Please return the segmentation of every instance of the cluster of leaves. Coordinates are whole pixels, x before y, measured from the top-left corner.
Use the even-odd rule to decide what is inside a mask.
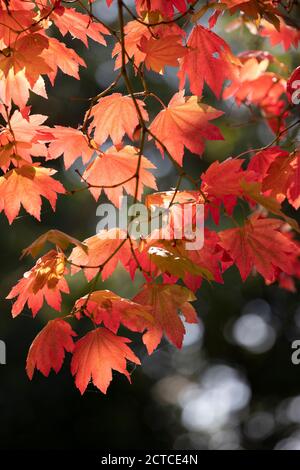
[[[47,376],[52,368],[57,373],[62,366],[65,352],[72,353],[71,371],[82,394],[91,380],[104,394],[112,379],[112,369],[122,373],[129,379],[128,361],[139,365],[139,360],[129,346],[130,340],[117,334],[120,327],[139,333],[150,355],[165,336],[180,349],[185,333],[184,322],[197,323],[197,315],[191,303],[203,280],[222,283],[224,271],[235,265],[244,281],[251,273],[259,273],[267,284],[278,282],[281,287],[295,291],[295,279],[300,277],[298,224],[283,212],[281,205],[285,202],[297,210],[300,205],[299,170],[300,150],[287,148],[286,137],[298,124],[291,99],[299,70],[288,83],[289,71],[270,53],[258,50],[243,51],[236,56],[225,40],[213,31],[222,16],[230,16],[229,30],[246,27],[253,34],[268,38],[272,46],[280,44],[287,50],[300,43],[300,30],[290,21],[286,22],[294,3],[269,0],[229,0],[200,2],[189,0],[135,0],[135,12],[122,0],[106,0],[107,6],[115,5],[118,10],[118,27],[114,29],[93,13],[93,1],[38,0],[34,1],[0,0],[0,110],[2,117],[0,159],[0,207],[11,225],[22,207],[40,221],[42,197],[48,199],[54,211],[58,194],[66,194],[64,186],[53,177],[56,171],[41,163],[63,157],[66,170],[80,157],[85,167],[80,190],[87,189],[97,201],[103,191],[116,207],[125,193],[133,197],[134,202],[142,199],[145,185],[155,192],[148,197],[147,205],[160,201],[175,218],[176,208],[188,203],[205,205],[205,218],[213,218],[215,229],[206,229],[204,247],[199,250],[186,250],[185,240],[147,238],[138,241],[118,229],[114,235],[105,230],[81,242],[62,232],[51,230],[32,243],[22,254],[37,257],[48,242],[53,245],[12,289],[7,298],[14,299],[12,314],[17,317],[27,305],[34,317],[45,302],[56,311],[61,311],[61,293],[70,293],[66,277],[82,270],[91,284],[87,295],[77,300],[68,316],[57,316],[46,325],[33,342],[27,357],[27,373],[31,379],[36,368]],[[45,76],[54,85],[58,70],[79,80],[79,69],[86,66],[85,61],[62,41],[67,33],[87,46],[89,38],[105,48],[108,35],[116,41],[111,58],[118,77],[108,88],[91,99],[84,120],[78,128],[45,125],[46,116],[33,114],[29,102],[31,92],[46,97]],[[274,134],[274,140],[263,148],[249,150],[220,162],[216,161],[196,180],[183,169],[186,149],[201,157],[207,140],[220,140],[224,138],[214,121],[224,113],[203,102],[202,97],[205,84],[218,100],[233,99],[238,106],[245,106],[266,123]],[[108,290],[96,290],[97,281],[112,275],[119,262],[133,277],[139,270],[146,280],[138,294],[130,301]],[[179,178],[175,190],[157,194],[155,177],[150,171],[155,167],[144,155],[146,141],[151,141],[176,168]],[[178,67],[179,89],[167,106],[147,84],[147,72],[163,74],[166,66]],[[70,323],[89,318],[93,329],[78,340]],[[235,210],[241,204],[250,214],[241,225],[236,221]],[[150,119],[151,100],[157,100],[162,109],[155,117]],[[218,229],[221,215],[234,227],[224,230]],[[132,72],[139,79],[142,89],[136,91],[131,80]],[[127,89],[127,95],[116,92],[115,87],[123,81]],[[60,31],[61,41],[49,33],[53,24]],[[109,139],[112,145],[107,151],[100,149]],[[202,24],[203,15],[208,15],[208,27]],[[184,180],[192,189],[180,190]],[[189,86],[190,94],[186,94],[184,86]]]

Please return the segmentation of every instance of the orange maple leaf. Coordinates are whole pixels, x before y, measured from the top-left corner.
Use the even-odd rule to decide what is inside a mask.
[[[89,190],[97,201],[102,191],[104,191],[108,198],[118,207],[120,206],[123,193],[123,189],[129,194],[133,196],[135,195],[137,180],[135,176],[139,165],[139,174],[137,198],[141,199],[144,186],[147,186],[153,189],[157,189],[154,176],[148,171],[156,168],[152,163],[143,156],[139,159],[138,150],[130,146],[126,146],[118,151],[115,147],[112,147],[92,161],[83,174],[83,180],[92,185]]]
[[[105,328],[99,328],[90,332],[76,342],[71,364],[72,375],[76,376],[75,383],[82,395],[84,393],[91,379],[94,384],[101,392],[105,394],[109,385],[112,380],[112,369],[124,374],[130,382],[130,375],[127,369],[127,360],[139,365],[140,361],[137,357],[126,344],[132,342],[127,338],[116,335]]]
[[[46,94],[45,84],[42,76],[41,75],[32,87],[26,77],[25,69],[19,71],[16,74],[12,68],[8,71],[7,77],[1,69],[0,72],[0,99],[6,106],[10,106],[12,101],[21,109],[25,107],[29,99],[30,95],[29,90],[44,98],[47,98],[47,92]]]
[[[152,37],[152,36],[148,39],[144,36],[141,41],[141,49],[145,54],[145,59],[144,57],[146,67],[153,70],[158,73],[163,74],[165,66],[172,66],[176,67],[179,63],[179,59],[185,56],[188,50],[181,44],[182,36],[173,34],[157,39]]]
[[[51,14],[50,17],[64,37],[68,32],[73,37],[82,41],[88,47],[88,37],[101,44],[106,46],[106,42],[102,34],[108,35],[110,34],[107,28],[100,23],[93,22],[90,16],[79,12],[72,8],[66,8],[62,6],[58,6]]]
[[[4,176],[0,177],[0,212],[4,210],[10,224],[18,215],[22,205],[27,212],[40,220],[41,207],[42,203],[41,196],[45,197],[50,203],[53,210],[55,210],[57,194],[64,194],[65,190],[61,183],[51,177],[56,171],[52,169],[32,165],[24,165],[19,168],[15,168],[6,173]]]
[[[132,139],[135,130],[139,123],[139,118],[137,110],[131,97],[125,96],[119,93],[115,93],[113,94],[99,99],[98,103],[92,108],[91,115],[93,119],[91,125],[91,129],[95,128],[94,134],[94,138],[97,144],[101,145],[110,137],[115,145],[117,145],[121,143],[124,136],[126,134]],[[138,105],[144,120],[148,121],[148,116],[147,112],[144,108],[145,104],[142,100],[137,100],[137,105]]]
[[[204,152],[205,140],[224,140],[218,128],[210,123],[209,121],[217,118],[224,113],[207,105],[199,103],[197,96],[185,97],[183,90],[174,95],[167,108],[161,111],[155,118],[150,127],[151,132],[162,142],[175,160],[182,166],[184,147],[188,148],[191,152],[200,155]],[[160,144],[156,142],[157,147],[163,152]]]
[[[4,73],[6,77],[11,69],[13,69],[14,75],[25,68],[25,75],[32,88],[36,82],[40,75],[49,73],[53,70],[51,67],[42,56],[43,52],[49,48],[49,39],[44,35],[37,33],[32,33],[21,37],[10,47],[3,51],[0,57],[0,68]]]
[[[174,37],[175,36],[185,37],[186,33],[176,24],[170,24],[154,26],[151,30],[146,25],[134,20],[127,23],[124,28],[125,39],[124,37],[126,52],[125,60],[128,61],[128,57],[134,57],[135,66],[138,66],[145,61],[145,53],[141,47],[141,42],[147,40],[148,40],[154,36],[159,42],[158,44],[164,45],[165,43],[160,41],[170,35]],[[112,57],[116,57],[115,69],[120,68],[122,64],[121,44],[117,41],[112,53]]]
[[[89,145],[89,144],[86,136],[78,129],[70,128],[72,127],[55,126],[51,131],[53,138],[49,144],[47,160],[55,159],[64,153],[64,158],[65,168],[67,169],[81,156],[84,164],[87,164],[91,159],[96,150]]]
[[[126,267],[132,255],[129,240],[126,240],[123,245],[122,243],[126,237],[126,233],[118,229],[112,229],[107,231],[103,231],[85,240],[84,244],[87,248],[87,253],[78,247],[74,247],[68,260],[77,265],[71,267],[71,273],[74,274],[78,272],[82,268],[88,281],[92,280],[99,271],[100,266],[105,263],[105,264],[101,272],[103,281],[113,273],[117,266],[119,261]],[[115,255],[106,263],[107,259],[122,245]]]
[[[81,66],[86,67],[85,61],[72,49],[67,47],[65,44],[50,36],[48,39],[49,42],[48,47],[43,50],[41,56],[50,67],[50,71],[46,72],[50,80],[52,85],[53,85],[59,68],[63,73],[73,77],[79,80],[79,67]]]
[[[69,293],[69,289],[64,276],[66,273],[65,258],[63,254],[59,253],[55,250],[52,250],[39,258],[35,265],[29,272],[25,273],[23,277],[12,289],[6,298],[11,299],[18,297],[12,308],[12,314],[14,318],[22,312],[26,303],[32,311],[34,317],[37,313],[42,307],[45,299],[49,306],[60,312],[61,304],[61,296],[60,292]]]

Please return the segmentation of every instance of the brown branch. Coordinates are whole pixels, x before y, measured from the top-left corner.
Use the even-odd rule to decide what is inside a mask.
[[[253,152],[260,152],[268,149],[278,142],[278,141],[282,135],[283,135],[291,129],[295,127],[300,124],[300,119],[296,121],[288,126],[277,134],[275,138],[268,144],[265,146],[259,148],[253,149],[249,149],[245,151],[234,157],[234,159],[237,159],[243,156]]]
[[[168,25],[177,22],[188,15],[189,14],[193,14],[194,10],[194,8],[198,2],[200,0],[196,0],[191,4],[187,10],[171,20],[161,20],[156,22],[150,23],[148,23],[142,20],[130,10],[130,8],[122,1],[123,6],[129,14],[133,19],[141,24],[142,24],[148,28],[149,28],[161,25]]]

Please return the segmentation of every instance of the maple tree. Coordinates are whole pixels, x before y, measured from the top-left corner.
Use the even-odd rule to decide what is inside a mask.
[[[11,225],[23,209],[37,219],[41,219],[42,197],[48,200],[54,211],[58,198],[88,190],[97,202],[103,192],[116,207],[120,207],[124,195],[131,195],[132,204],[145,199],[149,212],[151,204],[163,205],[172,214],[168,240],[162,236],[133,239],[127,229],[103,230],[82,241],[55,229],[48,231],[23,250],[23,255],[40,256],[35,264],[9,292],[6,298],[13,301],[12,314],[15,318],[28,307],[35,317],[45,302],[54,310],[52,318],[34,340],[28,354],[26,370],[31,379],[36,368],[45,375],[61,369],[66,353],[72,354],[71,371],[80,392],[84,393],[90,381],[105,394],[111,381],[113,369],[131,379],[128,363],[141,364],[123,329],[140,334],[149,355],[157,348],[164,336],[178,348],[182,347],[186,323],[197,323],[197,314],[192,304],[203,281],[223,283],[223,273],[235,265],[244,281],[251,274],[261,275],[266,284],[277,283],[283,288],[295,291],[295,280],[300,277],[298,224],[289,214],[300,208],[300,150],[292,137],[298,126],[300,75],[299,67],[292,71],[278,59],[272,49],[278,45],[287,51],[300,45],[300,28],[291,15],[295,2],[243,0],[206,1],[180,0],[135,0],[135,11],[122,0],[106,0],[107,7],[116,8],[118,15],[116,25],[107,24],[92,8],[94,1],[40,0],[36,1],[0,0],[0,111],[2,120],[0,136],[0,210]],[[88,66],[72,41],[72,49],[63,40],[69,35],[88,46],[89,39],[106,48],[113,41],[110,66],[116,77],[108,87],[89,99],[84,119],[77,128],[45,124],[47,116],[37,114],[31,103],[32,93],[47,98],[48,81],[54,87],[58,70],[80,81],[80,69]],[[189,152],[201,158],[208,142],[226,139],[219,118],[226,122],[229,100],[238,107],[246,107],[256,123],[264,123],[274,137],[260,149],[254,144],[237,155],[222,155],[195,179],[189,172]],[[177,241],[173,227],[180,216],[179,208],[187,204],[204,204],[205,221],[210,222],[204,231],[204,245],[197,249],[186,249],[187,238]],[[97,281],[110,278],[120,263],[134,281],[137,270],[143,277],[143,284],[133,299],[127,299],[110,290],[98,290]],[[223,19],[228,20],[227,34],[238,28],[246,28],[259,39],[266,38],[272,51],[233,49],[219,31]],[[161,158],[169,159],[179,175],[174,189],[158,193],[154,165],[148,155],[148,147],[158,148]],[[86,295],[80,297],[66,316],[62,312],[62,293],[69,295],[68,279],[79,272],[83,272],[89,284]],[[155,73],[159,82],[170,66],[177,71],[178,86],[166,105],[147,77]],[[85,170],[80,174],[81,188],[66,188],[59,181],[60,174],[50,165],[61,157],[66,170],[73,171],[80,157]],[[75,332],[76,325],[87,318],[92,329],[82,336]],[[52,24],[60,32],[56,38],[52,33]],[[153,191],[145,197],[145,187]],[[45,248],[47,243],[53,244],[49,252]],[[242,207],[244,217],[236,216]],[[226,220],[226,230],[220,223]],[[119,91],[122,84],[127,92]]]

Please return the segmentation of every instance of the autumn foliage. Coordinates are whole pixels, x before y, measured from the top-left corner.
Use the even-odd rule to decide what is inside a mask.
[[[186,323],[196,323],[198,319],[193,303],[202,282],[223,283],[223,273],[234,265],[244,281],[252,274],[262,276],[267,284],[275,283],[294,292],[296,279],[300,277],[298,224],[291,216],[300,206],[300,149],[288,139],[300,122],[297,116],[299,105],[294,99],[300,88],[300,70],[293,72],[272,53],[259,50],[234,51],[216,31],[225,18],[228,31],[244,27],[259,38],[266,38],[271,48],[279,45],[286,51],[300,44],[300,31],[292,20],[287,21],[294,2],[243,0],[202,1],[182,0],[135,0],[135,9],[122,0],[105,0],[108,7],[117,9],[118,19],[113,27],[101,18],[101,6],[94,14],[93,1],[38,0],[34,1],[0,0],[0,109],[2,120],[0,138],[0,210],[11,225],[23,210],[40,221],[43,200],[48,200],[54,211],[61,198],[86,190],[97,201],[103,193],[117,207],[124,194],[130,195],[133,202],[145,200],[145,187],[148,192],[147,201],[161,201],[171,210],[185,203],[204,204],[206,222],[204,245],[200,250],[186,250],[185,240],[148,239],[136,240],[120,229],[114,238],[105,230],[82,241],[54,228],[37,239],[22,253],[39,259],[8,294],[14,318],[29,308],[34,318],[46,302],[53,310],[53,317],[33,341],[28,354],[26,369],[31,380],[36,369],[46,376],[61,369],[66,353],[71,355],[71,373],[80,392],[84,393],[90,381],[105,394],[115,370],[131,380],[131,372],[140,362],[126,333],[132,338],[140,336],[148,355],[156,349],[164,337],[178,348],[182,347]],[[36,94],[46,98],[49,85],[54,86],[58,71],[80,80],[80,70],[89,65],[79,56],[78,40],[87,46],[91,40],[99,44],[99,52],[113,41],[111,69],[115,71],[115,81],[87,102],[85,118],[77,127],[47,126],[47,118],[31,106],[31,95]],[[254,142],[239,155],[223,155],[195,179],[189,172],[189,152],[201,158],[208,141],[224,140],[218,119],[227,117],[222,104],[229,100],[238,107],[247,107],[259,122],[263,121],[273,135],[270,143],[259,149]],[[109,290],[98,290],[97,281],[109,279],[120,263],[134,281],[137,270],[145,279],[134,299],[126,299]],[[160,152],[162,158],[169,159],[178,173],[178,181],[164,193],[158,193],[153,163],[146,154],[150,144]],[[147,74],[156,74],[157,84],[167,67],[177,68],[178,90],[167,104],[162,101],[159,91],[148,87]],[[81,270],[89,283],[85,296],[78,299],[67,315],[60,314],[63,297],[69,294],[68,278]],[[80,188],[65,188],[58,173],[50,166],[54,160],[63,159],[65,169],[73,172],[80,157],[84,165]],[[91,329],[84,335],[74,331],[84,318]],[[68,36],[76,39],[73,48],[67,47],[63,39]],[[227,229],[220,228],[220,219],[226,220]],[[235,217],[242,206],[245,217]],[[126,94],[120,93],[119,84],[126,87]],[[54,25],[59,33],[54,36],[51,32]],[[153,103],[161,109],[153,113]]]

